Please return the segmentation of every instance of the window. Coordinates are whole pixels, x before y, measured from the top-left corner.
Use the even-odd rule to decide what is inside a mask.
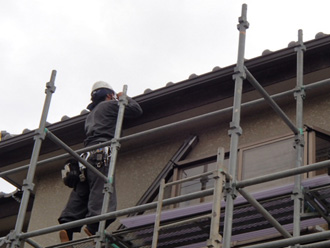
[[[293,134],[283,136],[240,147],[238,153],[238,169],[237,174],[238,180],[243,180],[282,171],[296,167],[296,149],[294,148],[295,138]],[[305,140],[304,155],[304,164],[309,164],[326,160],[330,158],[330,134],[323,130],[307,127],[304,136]],[[216,155],[197,160],[191,161],[182,161],[178,164],[173,178],[176,180],[198,175],[215,169],[216,161]],[[182,195],[206,189],[212,188],[214,181],[211,175],[209,177],[194,179],[196,180],[183,183],[172,190],[172,196],[177,195]],[[248,192],[254,192],[276,187],[294,182],[294,176],[247,187]],[[202,202],[211,201],[212,195],[201,199],[197,199],[181,203],[179,206],[184,206],[202,203]],[[328,173],[328,169],[323,169],[315,172],[311,172],[303,176],[310,177]],[[227,152],[225,156],[225,168],[229,163],[229,153]]]
[[[280,138],[242,148],[239,152],[239,159],[240,163],[239,166],[238,179],[241,180],[247,179],[285,170],[295,167],[296,163],[296,152],[294,146],[294,135],[284,137]],[[287,184],[293,182],[293,177],[288,177],[282,179],[248,187],[248,191],[255,191],[262,190],[283,184]]]

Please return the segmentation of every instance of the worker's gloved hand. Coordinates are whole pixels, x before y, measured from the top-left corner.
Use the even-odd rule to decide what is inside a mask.
[[[62,171],[62,178],[65,185],[71,188],[75,188],[79,181],[80,181],[80,177],[79,176],[81,172],[80,171],[78,161],[74,160],[75,159],[71,159],[67,161],[66,162]]]

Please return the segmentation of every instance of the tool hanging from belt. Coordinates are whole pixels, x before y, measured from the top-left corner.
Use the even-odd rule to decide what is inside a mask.
[[[60,172],[62,172],[62,179],[65,185],[71,188],[75,188],[78,182],[84,182],[86,179],[86,174],[85,172],[86,166],[74,159],[70,159],[65,162],[64,169]],[[110,147],[106,146],[108,147],[104,147],[81,154],[80,156],[87,161],[98,168],[100,168],[103,166],[108,166],[110,162],[111,154],[111,152]]]
[[[67,160],[61,172],[62,174],[62,179],[65,185],[71,188],[75,188],[78,183],[86,180],[85,174],[83,169],[78,161],[74,159],[71,159]]]
[[[92,163],[90,164],[97,166],[95,167],[99,168],[103,166],[108,166],[110,162],[111,155],[111,151],[109,146],[105,146],[107,147],[98,148],[98,149],[87,152],[87,158],[84,158],[88,161]]]

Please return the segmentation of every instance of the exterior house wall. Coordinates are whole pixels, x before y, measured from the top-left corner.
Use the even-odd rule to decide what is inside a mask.
[[[175,136],[169,136],[163,135],[160,141],[139,144],[136,148],[120,152],[118,158],[118,163],[116,169],[116,181],[118,197],[118,209],[133,207],[165,165],[179,148],[189,133],[197,134],[199,138],[199,142],[187,158],[191,160],[206,156],[215,154],[219,146],[223,146],[228,152],[230,144],[230,138],[228,135],[228,130],[230,118],[228,116],[209,125],[196,128],[192,128],[182,133]],[[36,195],[30,221],[29,231],[50,226],[57,225],[57,219],[67,200],[70,192],[69,188],[65,187],[61,180],[60,169],[55,172],[39,175],[36,182]],[[243,134],[240,139],[240,145],[245,145],[281,135],[290,133],[290,131],[283,122],[269,106],[265,105],[255,110],[251,109],[247,112],[242,111],[241,125],[243,130]],[[304,123],[308,125],[315,125],[329,131],[330,115],[326,114],[330,106],[329,92],[322,92],[324,93],[308,97],[305,102],[304,113]],[[43,246],[54,244],[59,242],[58,233],[52,233],[47,235],[34,238],[37,242]],[[295,101],[290,101],[290,103],[286,103],[281,106],[290,119],[295,123]],[[118,222],[110,226],[110,231],[120,224]],[[84,234],[75,236],[75,238],[80,238],[86,236]]]
[[[230,139],[228,135],[229,123],[231,119],[231,112],[205,121],[201,121],[193,124],[187,124],[169,131],[160,132],[147,139],[138,139],[126,149],[124,144],[119,153],[116,169],[116,180],[118,199],[118,209],[133,207],[166,164],[180,147],[189,134],[198,134],[199,142],[188,155],[186,159],[192,160],[215,154],[219,146],[223,146],[227,152],[230,146]],[[64,161],[53,162],[49,168],[44,167],[38,171],[35,182],[35,197],[28,231],[44,228],[58,224],[57,219],[65,205],[71,190],[62,183],[60,170]],[[242,108],[241,125],[243,132],[239,142],[240,146],[258,142],[270,138],[290,133],[289,129],[268,105],[264,103],[254,107]],[[308,92],[304,105],[304,124],[314,126],[330,131],[330,117],[329,113],[330,103],[330,91],[327,87],[316,91]],[[143,131],[148,129],[213,111],[225,108],[232,105],[232,97],[220,102],[216,102],[158,120],[136,127],[135,130]],[[279,101],[280,105],[291,120],[295,124],[295,102],[292,95]],[[286,80],[265,88],[271,94],[295,88],[295,79]],[[330,69],[325,69],[305,75],[305,83],[310,83],[324,79],[330,78]],[[59,242],[58,233],[53,233],[33,238],[43,246],[52,245]],[[243,95],[243,103],[261,97],[255,92],[248,92]],[[40,160],[62,153],[56,151],[55,153],[41,156]],[[119,225],[118,221],[111,225],[109,231],[114,230]],[[79,238],[86,236],[82,234],[74,237]],[[81,148],[82,144],[73,148]],[[24,161],[22,165],[28,163]]]

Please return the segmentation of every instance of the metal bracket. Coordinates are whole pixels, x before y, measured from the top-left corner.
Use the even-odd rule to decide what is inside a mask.
[[[295,148],[298,146],[304,147],[305,145],[305,141],[303,135],[304,134],[299,134],[295,135],[294,147]]]
[[[301,87],[296,87],[294,90],[294,97],[296,100],[298,96],[302,96],[300,97],[304,100],[306,96],[305,88],[303,86]]]
[[[51,82],[47,82],[46,84],[46,88],[45,93],[47,93],[47,91],[52,92],[50,93],[54,93],[56,89],[57,88],[53,85],[55,84]]]
[[[223,180],[222,180],[224,184],[226,181],[230,182],[228,181],[232,180],[232,178],[224,168],[220,168],[219,170],[215,170],[213,173],[213,179],[218,179],[222,176],[221,175],[223,176]]]
[[[106,182],[104,185],[103,193],[108,193],[112,194],[114,192],[114,188],[112,183],[110,182]]]
[[[249,27],[249,22],[247,20],[246,16],[242,17],[244,16],[242,16],[238,18],[239,24],[237,26],[238,30],[242,30],[239,28],[244,27],[246,29],[250,28]]]
[[[298,42],[296,48],[295,46],[294,51],[297,51],[302,50],[304,53],[306,50],[306,46],[302,43],[304,42],[299,43],[301,42]]]
[[[117,139],[113,138],[111,141],[111,148],[116,148],[118,151],[120,149],[121,145],[119,141]]]
[[[22,189],[25,190],[29,190],[31,193],[34,189],[35,184],[31,183],[28,182],[26,178],[25,180],[24,178],[23,183]]]
[[[230,182],[226,182],[225,185],[224,195],[224,199],[226,199],[227,195],[230,195],[233,199],[237,199],[236,198],[238,194],[237,195],[237,190],[235,186],[234,188],[234,182],[233,184],[230,180]]]
[[[237,77],[239,77],[244,80],[245,78],[246,80],[246,70],[245,72],[244,68],[241,68],[237,66],[234,69],[234,73],[232,77],[234,81]]]
[[[7,243],[7,247],[17,247],[17,248],[21,246],[21,241],[20,241],[18,236],[15,230],[11,230],[9,234],[6,237],[5,243]],[[9,245],[10,244],[12,245]]]
[[[46,130],[48,129],[42,130],[41,131],[39,127],[35,132],[34,136],[34,140],[38,139],[43,140],[45,140],[46,134]]]
[[[239,136],[242,135],[242,128],[240,126],[236,126],[233,122],[230,122],[230,128],[228,132],[229,137],[230,136],[234,133],[238,134]]]
[[[303,194],[304,189],[303,188],[301,192],[295,187],[293,190],[291,197],[292,200],[296,198],[297,198],[301,201],[305,200],[304,199],[304,192]]]
[[[220,243],[221,243],[222,239],[222,237],[219,233],[217,236],[218,237],[213,237],[212,239],[208,239],[207,242],[206,247],[211,248],[218,248]]]

